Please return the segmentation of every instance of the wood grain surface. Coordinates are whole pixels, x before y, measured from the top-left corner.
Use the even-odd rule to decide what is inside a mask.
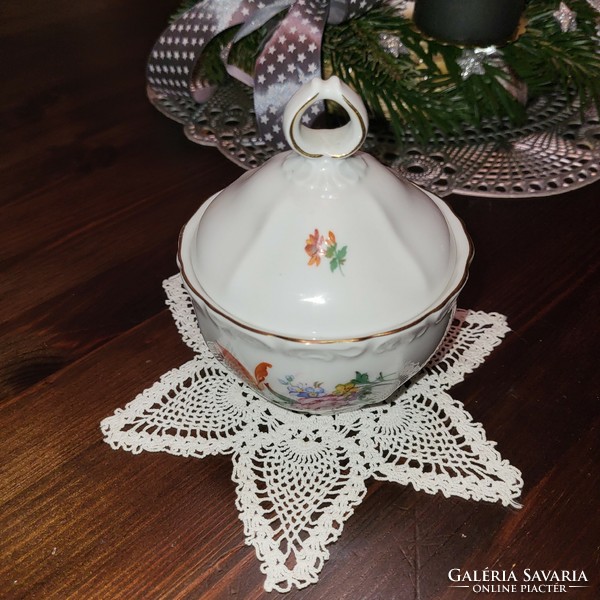
[[[229,457],[214,457],[201,460],[148,453],[137,455],[111,449],[103,440],[98,424],[163,374],[192,356],[179,338],[165,305],[161,281],[176,272],[175,255],[178,229],[204,200],[242,174],[216,150],[187,142],[179,126],[156,112],[146,100],[144,70],[146,57],[177,1],[5,2],[0,21],[0,75],[2,83],[0,187],[0,598],[12,599],[260,599],[280,596],[266,593],[254,550],[246,545],[237,512]],[[451,197],[448,201],[466,224],[477,248],[471,276],[459,305],[507,315],[512,331],[485,364],[452,391],[498,444],[501,454],[522,470],[525,482],[522,510],[429,495],[394,484],[371,482],[367,496],[347,523],[316,585],[286,594],[293,599],[424,600],[481,597],[536,598],[541,594],[478,594],[450,587],[448,570],[529,569],[585,571],[588,586],[542,597],[587,600],[600,599],[600,430],[598,314],[599,296],[599,183],[557,196],[518,200]]]

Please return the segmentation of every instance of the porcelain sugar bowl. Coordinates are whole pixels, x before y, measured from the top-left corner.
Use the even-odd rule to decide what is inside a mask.
[[[367,113],[359,96],[334,76],[327,80],[315,79],[302,87],[287,104],[283,122],[291,150],[278,154],[206,201],[181,231],[178,262],[203,335],[211,351],[260,396],[280,406],[307,413],[331,414],[383,401],[424,366],[440,344],[454,315],[457,296],[466,280],[473,249],[462,224],[443,201],[400,178],[369,155],[358,150],[367,135]],[[302,124],[302,117],[314,102],[331,99],[347,110],[349,122],[334,130],[311,129]]]

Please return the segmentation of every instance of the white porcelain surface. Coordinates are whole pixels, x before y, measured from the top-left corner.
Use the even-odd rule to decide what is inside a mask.
[[[462,225],[443,201],[402,180],[369,155],[355,151],[366,135],[366,113],[359,97],[333,77],[326,82],[314,79],[291,100],[283,120],[293,151],[284,152],[238,180],[205,203],[183,229],[178,260],[205,338],[218,356],[267,399],[289,408],[314,412],[333,412],[383,400],[425,364],[440,342],[452,316],[457,295],[465,281],[472,248]],[[312,102],[324,98],[334,99],[347,109],[351,121],[339,130],[313,131],[301,125],[302,115]]]

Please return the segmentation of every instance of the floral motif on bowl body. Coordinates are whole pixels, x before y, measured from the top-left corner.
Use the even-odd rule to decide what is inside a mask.
[[[284,388],[276,389],[269,380],[269,372],[273,365],[265,361],[258,363],[251,372],[228,350],[215,341],[208,345],[214,355],[231,370],[234,374],[262,396],[267,396],[275,403],[289,409],[316,412],[329,412],[346,407],[360,406],[381,399],[378,388],[385,388],[387,397],[391,386],[398,387],[400,379],[396,373],[386,375],[380,373],[372,379],[367,373],[355,371],[354,376],[343,382],[337,384],[331,389],[327,389],[323,382],[317,381],[310,383],[301,382],[295,375],[286,375],[276,381]]]

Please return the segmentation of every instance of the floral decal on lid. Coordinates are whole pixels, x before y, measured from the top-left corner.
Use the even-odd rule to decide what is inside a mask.
[[[346,263],[347,246],[339,247],[335,236],[332,231],[328,231],[327,237],[321,235],[318,229],[314,229],[314,233],[309,234],[305,246],[305,251],[309,257],[308,266],[320,266],[322,257],[329,260],[330,269],[332,272],[339,270],[343,275],[342,266]]]

